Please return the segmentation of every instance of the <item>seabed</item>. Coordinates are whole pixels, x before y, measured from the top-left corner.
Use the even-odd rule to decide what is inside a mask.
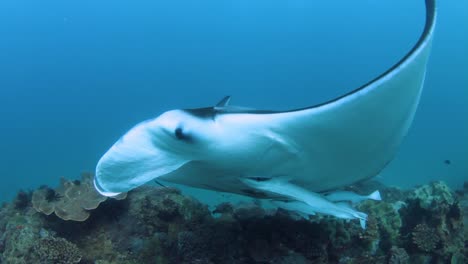
[[[43,186],[33,191],[20,191],[12,202],[3,204],[0,210],[0,263],[10,264],[23,263],[94,263],[98,264],[117,263],[133,264],[142,263],[321,263],[467,263],[468,213],[468,183],[460,190],[454,191],[442,182],[434,182],[408,190],[385,186],[374,181],[350,187],[354,192],[367,193],[379,188],[383,201],[366,200],[356,207],[369,215],[367,227],[364,231],[357,221],[348,221],[327,216],[316,215],[306,219],[287,211],[279,209],[264,209],[259,202],[231,204],[225,202],[212,209],[193,198],[184,195],[175,188],[156,186],[144,186],[115,199],[108,199],[97,194],[91,185],[92,175],[84,174],[81,181],[62,180],[57,188]]]

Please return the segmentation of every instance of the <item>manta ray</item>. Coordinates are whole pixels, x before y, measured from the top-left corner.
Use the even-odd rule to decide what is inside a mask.
[[[353,210],[350,206],[327,199],[323,194],[376,176],[394,157],[413,120],[422,92],[435,24],[435,0],[425,0],[426,20],[422,34],[412,49],[397,63],[374,79],[358,88],[333,100],[314,106],[286,111],[258,110],[229,105],[230,97],[226,97],[214,106],[192,109],[182,109],[167,111],[155,118],[137,124],[124,135],[104,154],[97,164],[95,176],[95,187],[104,196],[113,196],[129,191],[154,179],[181,184],[193,187],[279,201],[292,201],[293,208],[304,208],[304,212],[329,214],[344,218],[356,218],[365,221],[365,214]]]

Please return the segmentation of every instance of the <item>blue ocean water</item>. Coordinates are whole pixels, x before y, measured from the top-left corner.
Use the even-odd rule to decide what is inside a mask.
[[[233,104],[264,109],[285,109],[309,106],[334,98],[365,83],[393,65],[412,47],[418,38],[424,22],[424,1],[353,1],[343,0],[325,1],[281,0],[201,1],[57,1],[2,0],[0,6],[0,200],[10,199],[19,189],[34,188],[42,184],[56,185],[60,176],[77,179],[82,171],[93,171],[100,156],[124,133],[135,124],[170,109],[213,105],[225,95],[233,95]],[[411,130],[397,157],[379,177],[385,182],[404,187],[440,179],[456,187],[468,179],[468,15],[468,4],[465,0],[439,1],[438,23],[422,100]]]

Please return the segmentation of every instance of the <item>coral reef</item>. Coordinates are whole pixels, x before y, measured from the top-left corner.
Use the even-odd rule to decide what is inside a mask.
[[[465,239],[468,238],[468,182],[465,182],[464,184],[464,188],[461,190],[457,192],[459,201],[459,205],[460,207],[463,220],[464,230],[464,235]]]
[[[369,214],[368,227],[363,231],[357,222],[316,215],[307,220],[297,217],[283,210],[264,209],[260,203],[219,204],[211,213],[207,206],[173,188],[147,186],[131,191],[125,200],[108,199],[104,201],[85,190],[81,190],[84,180],[79,183],[63,180],[61,186],[52,191],[42,188],[40,199],[26,192],[20,193],[13,202],[2,206],[0,210],[0,263],[120,263],[125,264],[148,263],[276,263],[386,263],[393,264],[416,263],[466,263],[466,243],[465,228],[468,200],[468,188],[454,193],[444,183],[436,182],[406,191],[379,185],[384,201],[365,201],[359,205],[359,209]],[[84,221],[64,221],[64,216],[56,211],[64,197],[78,204],[66,208],[80,208],[88,214]],[[363,185],[357,186],[352,190],[367,193],[377,185],[373,182],[371,187]]]
[[[422,209],[433,211],[438,210],[445,210],[455,202],[455,198],[452,191],[450,189],[446,184],[440,181],[437,181],[430,184],[421,186],[413,191],[408,197],[410,200],[417,201]]]
[[[93,185],[93,175],[88,173],[83,173],[81,182],[80,180],[71,181],[64,178],[61,178],[59,187],[56,189],[52,189],[46,186],[43,186],[32,193],[32,205],[37,211],[48,215],[55,213],[60,218],[64,220],[83,221],[87,220],[90,215],[89,211],[97,208],[99,204],[105,201],[107,197],[100,195],[95,189]],[[119,199],[124,199],[126,194],[124,194],[116,198]]]
[[[398,207],[395,208],[394,204],[385,201],[377,202],[368,200],[360,204],[358,208],[363,211],[370,215],[369,226],[364,234],[368,234],[374,229],[378,229],[374,232],[375,234],[371,237],[371,241],[379,240],[378,242],[382,250],[386,251],[390,250],[391,246],[397,244],[399,237],[400,233],[400,229],[402,225],[402,220],[400,215],[398,211]]]
[[[409,256],[406,251],[402,248],[398,248],[394,246],[390,249],[390,255],[388,260],[388,264],[408,264],[409,262]]]
[[[404,237],[403,242],[407,244],[408,253],[413,256],[412,260],[421,259],[429,259],[434,262],[450,262],[450,260],[466,253],[464,248],[465,242],[463,217],[457,196],[447,185],[442,182],[438,181],[417,188],[411,192],[405,202],[407,206],[402,208],[400,211],[404,221],[400,233],[407,234],[411,234]]]
[[[17,193],[17,194],[13,202],[16,209],[19,210],[26,209],[29,205],[31,202],[32,192],[28,192],[21,190]]]
[[[34,253],[37,254],[37,260],[43,263],[68,264],[75,263],[79,263],[82,257],[78,247],[74,244],[62,238],[52,238],[45,238],[41,239],[34,245],[33,250]]]
[[[413,229],[412,234],[412,236],[414,244],[420,249],[426,252],[430,252],[431,250],[435,249],[440,240],[440,239],[437,234],[435,229],[431,228],[425,224],[419,224]]]

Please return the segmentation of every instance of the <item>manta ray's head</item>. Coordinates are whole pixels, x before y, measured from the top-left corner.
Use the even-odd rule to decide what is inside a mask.
[[[182,110],[172,110],[164,113],[158,117],[138,124],[129,131],[111,147],[99,161],[96,168],[95,187],[102,195],[113,196],[130,190],[158,177],[172,172],[191,160],[202,158],[209,143],[210,121],[194,117]]]

